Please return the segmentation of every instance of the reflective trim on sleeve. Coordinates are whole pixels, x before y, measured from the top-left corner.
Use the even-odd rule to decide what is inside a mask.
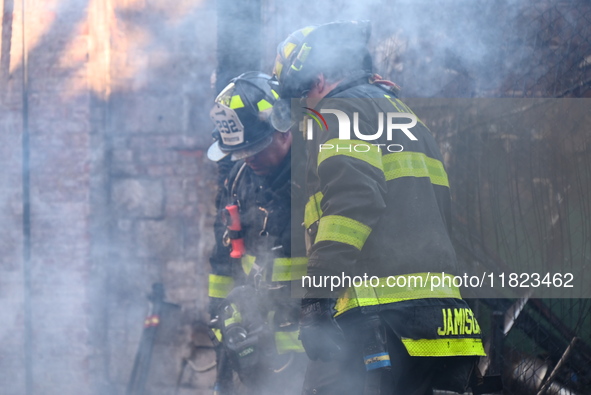
[[[303,276],[307,274],[307,265],[308,259],[305,257],[294,257],[292,258],[275,258],[273,264],[272,281],[286,281],[299,280]]]
[[[298,339],[299,335],[299,331],[293,331],[291,332],[275,332],[275,341],[276,347],[278,354],[284,354],[288,352],[303,352],[305,351],[300,340]]]
[[[256,257],[251,255],[244,255],[241,259],[241,265],[245,274],[248,275],[250,272],[256,260]]]
[[[481,339],[475,338],[450,338],[428,339],[419,339],[401,338],[402,342],[410,355],[423,357],[430,356],[486,356]]]
[[[305,207],[304,219],[304,223],[306,230],[315,222],[319,220],[322,215],[321,203],[323,196],[322,192],[318,192],[310,197]]]
[[[233,303],[229,304],[231,305],[233,310],[232,315],[228,318],[224,320],[224,326],[227,327],[233,324],[241,323],[242,321],[241,313],[238,311],[237,306]]]
[[[445,186],[449,187],[448,177],[442,163],[438,160],[428,157],[424,153],[412,152],[399,152],[384,155],[383,160],[383,169],[387,181],[402,177],[429,177],[433,184]]]
[[[443,277],[441,273],[416,273],[402,275],[392,276],[388,278],[380,278],[378,284],[368,284],[368,286],[354,287],[349,287],[341,298],[338,299],[335,308],[337,316],[356,307],[380,305],[409,300],[432,298],[452,298],[461,299],[459,288],[453,286],[453,275],[447,274]],[[438,280],[433,282],[434,278]]]
[[[212,328],[212,332],[213,332],[217,340],[217,341],[222,342],[222,335],[221,330],[216,328]]]
[[[360,140],[348,140],[332,139],[321,145],[320,144],[318,158],[318,167],[325,160],[333,156],[342,155],[358,159],[363,161],[381,170],[382,170],[382,155],[378,147]]]
[[[233,316],[229,318],[224,321],[224,326],[228,327],[229,326],[236,323],[241,323],[241,316],[238,314],[237,316]]]
[[[210,274],[209,277],[209,297],[221,298],[225,298],[227,296],[234,286],[234,281],[233,277]]]
[[[343,216],[335,215],[329,215],[321,218],[319,222],[318,232],[315,240],[315,244],[321,241],[335,241],[351,245],[360,250],[361,250],[367,238],[371,232],[371,228],[368,226],[358,221]]]

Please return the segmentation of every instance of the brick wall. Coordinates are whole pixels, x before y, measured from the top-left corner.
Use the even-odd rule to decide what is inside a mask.
[[[209,82],[216,65],[216,1],[210,0],[25,0],[25,13],[20,0],[0,0],[2,27],[0,43],[0,307],[0,392],[4,395],[26,395],[26,378],[30,378],[31,394],[123,394],[130,375],[148,305],[146,297],[155,281],[165,284],[167,301],[178,305],[156,345],[149,386],[152,393],[171,394],[195,323],[205,318],[207,256],[212,243],[211,230],[215,167],[203,155],[210,139],[211,123],[207,116],[214,94]],[[529,23],[519,0],[504,9],[467,7],[465,1],[444,9],[427,2],[401,1],[396,8],[383,1],[305,2],[262,0],[263,70],[270,73],[277,42],[298,27],[341,19],[373,19],[373,46],[378,71],[402,85],[404,96],[441,96],[446,97],[497,96],[508,71],[530,78],[528,55],[516,72],[505,52],[520,57],[524,53],[518,42],[510,44]],[[26,119],[30,136],[31,259],[25,266],[22,136]],[[187,373],[183,382],[185,393],[205,391],[212,377]],[[574,64],[588,87],[587,68],[582,57]],[[23,106],[23,77],[28,76],[27,106]],[[24,42],[28,61],[26,73],[22,62]],[[564,29],[571,50],[576,43]],[[543,6],[539,13],[550,16]],[[26,273],[31,287],[25,288]],[[546,42],[553,50],[555,40]],[[583,48],[575,53],[587,56]]]
[[[113,219],[110,225],[109,294],[106,299],[109,322],[108,328],[109,378],[120,392],[127,382],[141,331],[141,325],[147,304],[146,295],[154,282],[162,282],[167,292],[167,300],[180,306],[180,313],[174,317],[176,326],[169,336],[159,338],[148,383],[151,390],[160,393],[175,385],[192,326],[196,320],[205,318],[204,303],[207,293],[208,254],[211,243],[210,224],[212,216],[212,175],[215,169],[202,154],[210,140],[209,104],[214,94],[210,86],[210,76],[215,68],[215,2],[182,2],[172,7],[169,2],[162,0],[149,2],[114,2],[111,32],[111,93],[106,127],[110,158],[109,179],[109,196]],[[211,383],[188,382],[183,383],[206,386]],[[188,147],[191,155],[183,154]]]
[[[11,83],[8,76],[11,51],[10,39],[13,24],[19,21],[12,18],[12,3],[8,4],[3,0],[0,4],[3,11],[2,38],[0,50],[0,130],[0,281],[0,300],[3,306],[0,310],[0,346],[2,350],[0,357],[0,386],[7,395],[16,395],[24,393],[25,362],[24,357],[24,335],[23,331],[24,317],[23,269],[22,264],[22,214],[23,210],[21,177],[22,171],[22,156],[20,131],[22,130],[22,102],[20,85]],[[15,70],[12,77],[20,81],[22,74],[21,70]]]
[[[0,326],[0,387],[4,395],[26,394],[27,367],[31,394],[124,394],[140,338],[151,285],[156,282],[164,283],[167,301],[178,305],[165,327],[166,334],[157,339],[149,383],[150,391],[172,392],[195,322],[205,317],[207,259],[211,237],[214,168],[203,155],[212,131],[207,113],[213,95],[209,78],[215,67],[215,10],[213,1],[185,1],[179,2],[115,0],[29,0],[25,2],[25,34],[23,39],[21,2],[0,0],[3,13],[0,77],[3,86],[0,96],[0,270],[0,317],[5,325]],[[31,257],[28,268],[23,261],[23,228],[22,139],[24,118],[28,123],[30,159]],[[184,385],[192,393],[211,384],[211,377],[197,379],[186,373]],[[23,75],[28,76],[27,107],[23,105]],[[26,71],[22,62],[23,40],[28,60]],[[25,272],[30,275],[30,288],[24,289]],[[24,336],[26,327],[33,331],[28,343]]]

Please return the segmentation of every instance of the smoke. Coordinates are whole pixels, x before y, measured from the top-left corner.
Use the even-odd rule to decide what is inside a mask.
[[[133,363],[147,307],[146,296],[153,282],[164,281],[169,300],[182,306],[181,324],[185,330],[193,321],[205,318],[207,258],[212,242],[212,216],[215,187],[213,167],[202,155],[210,141],[211,124],[208,114],[214,93],[209,80],[216,67],[216,9],[214,0],[156,1],[128,0],[55,0],[30,7],[24,15],[19,1],[3,0],[3,6],[0,112],[0,224],[0,297],[4,325],[0,331],[0,386],[4,395],[26,395],[27,379],[33,394],[122,394]],[[507,79],[532,69],[524,60],[532,52],[519,41],[538,26],[523,19],[524,0],[486,1],[315,1],[271,0],[262,2],[262,71],[271,72],[277,44],[291,32],[302,27],[339,20],[365,19],[373,22],[371,45],[377,72],[403,86],[403,96],[499,96]],[[31,288],[24,288],[22,138],[25,118],[29,124],[30,141],[31,245]],[[180,367],[180,344],[187,340],[179,334],[167,360],[155,364],[154,379],[163,387],[174,388],[176,378],[157,373],[163,363],[172,371]],[[22,86],[26,73],[28,80],[28,113],[24,107]],[[545,75],[547,67],[542,64],[535,69],[535,76]],[[25,309],[25,297],[28,293],[32,305],[29,317]],[[22,62],[23,42],[27,50],[28,70]],[[32,335],[25,339],[25,326],[31,324]],[[178,148],[189,151],[191,156],[180,156]],[[23,14],[26,35],[21,32]]]
[[[340,20],[371,20],[373,29],[371,43],[376,72],[403,86],[403,95],[415,97],[465,97],[498,95],[501,82],[512,73],[520,73],[514,67],[520,55],[516,48],[508,45],[523,37],[525,28],[536,29],[536,25],[519,25],[517,18],[527,3],[520,0],[498,2],[470,1],[446,1],[436,3],[423,1],[363,2],[343,1],[335,2],[319,1],[306,4],[276,1],[264,19],[268,24],[267,30],[269,59],[273,59],[276,45],[292,31],[305,26]]]
[[[200,36],[194,21],[206,21],[215,27],[215,17],[198,2],[183,2],[171,7],[165,2],[55,0],[38,7],[26,2],[3,1],[0,119],[3,175],[0,179],[0,217],[3,227],[0,244],[0,297],[4,324],[1,331],[0,385],[4,395],[55,394],[121,394],[128,380],[148,305],[146,297],[153,282],[168,280],[171,266],[180,272],[170,283],[172,301],[183,305],[189,318],[174,321],[186,326],[200,315],[201,307],[194,306],[195,300],[205,300],[206,231],[210,197],[207,186],[207,163],[178,155],[174,148],[197,145],[200,136],[195,133],[196,125],[210,121],[195,110],[212,99],[207,78],[215,67],[214,36]],[[174,373],[181,360],[175,354],[168,365]],[[175,376],[167,384],[173,386]]]

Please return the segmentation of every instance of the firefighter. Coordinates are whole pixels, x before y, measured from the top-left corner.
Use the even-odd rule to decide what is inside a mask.
[[[255,394],[300,393],[307,359],[298,336],[299,300],[291,296],[291,282],[305,273],[306,259],[303,237],[292,237],[291,220],[291,196],[299,193],[291,177],[291,149],[293,136],[290,131],[279,132],[272,127],[269,117],[278,96],[269,84],[270,76],[259,72],[248,72],[234,78],[216,99],[210,115],[215,125],[215,141],[208,151],[209,159],[216,161],[231,159],[236,164],[230,169],[216,200],[218,212],[214,228],[216,243],[210,261],[212,271],[209,278],[210,312],[217,341],[221,342],[218,351],[218,379],[216,391],[223,394],[234,393],[232,371],[237,373],[242,384],[241,391]],[[303,204],[299,214],[303,219]]]
[[[301,125],[307,142],[305,230],[309,258],[300,321],[300,338],[311,362],[305,375],[304,394],[390,394],[419,395],[432,394],[433,388],[463,392],[467,387],[476,359],[484,354],[479,327],[470,308],[449,279],[457,270],[457,259],[450,239],[451,209],[448,179],[437,144],[428,129],[397,96],[397,86],[372,74],[372,60],[367,48],[370,31],[369,22],[335,22],[299,29],[279,45],[274,71],[282,100],[292,99],[292,110],[306,109]],[[278,129],[294,125],[284,102],[276,105],[272,119]]]

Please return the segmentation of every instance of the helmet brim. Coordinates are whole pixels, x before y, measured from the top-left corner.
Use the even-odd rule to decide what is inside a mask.
[[[229,153],[225,152],[222,151],[219,145],[219,141],[216,140],[208,149],[207,151],[207,155],[208,159],[212,161],[217,162],[221,160],[226,157]]]
[[[273,133],[272,135],[267,136],[260,141],[244,149],[233,151],[225,151],[229,154],[231,154],[231,160],[236,161],[244,159],[253,156],[257,154],[269,146],[273,140]]]

